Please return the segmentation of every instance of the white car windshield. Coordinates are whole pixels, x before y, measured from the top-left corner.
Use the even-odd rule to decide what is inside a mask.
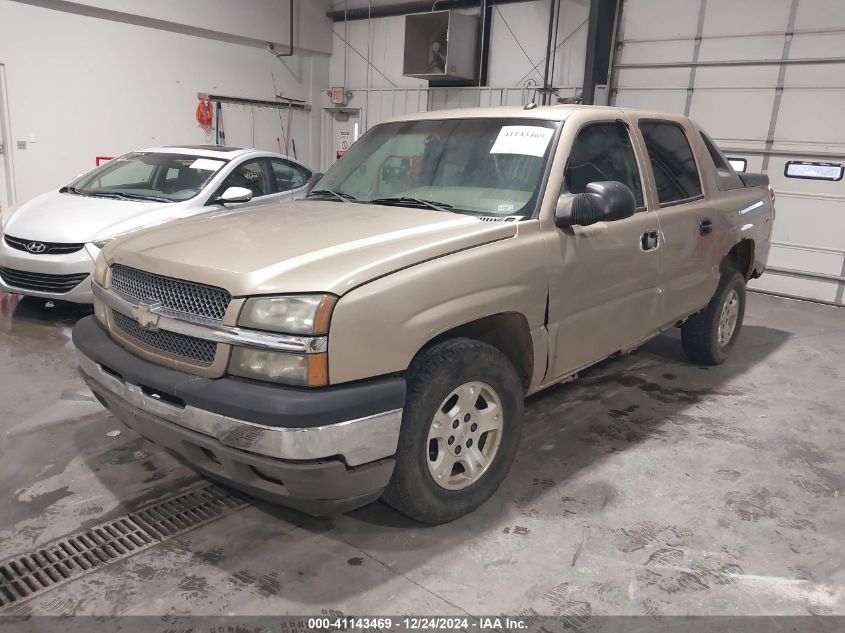
[[[60,190],[64,193],[121,199],[176,202],[192,198],[200,192],[208,182],[228,161],[184,154],[147,152],[134,152],[112,160]]]
[[[444,211],[492,216],[531,216],[537,205],[558,122],[534,119],[469,118],[388,123],[376,126],[351,146],[349,150],[323,177],[308,197],[400,206],[428,208]]]

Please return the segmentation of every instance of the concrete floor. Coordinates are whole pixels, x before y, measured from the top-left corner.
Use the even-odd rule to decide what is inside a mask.
[[[752,294],[741,339],[726,365],[710,369],[688,364],[682,356],[677,331],[659,337],[632,355],[603,364],[577,382],[534,396],[527,404],[521,449],[510,475],[495,497],[476,513],[435,529],[415,526],[380,502],[345,516],[323,521],[258,503],[57,588],[14,608],[21,614],[317,614],[337,611],[347,614],[450,614],[531,613],[564,615],[581,624],[596,614],[845,614],[843,539],[845,533],[843,412],[845,400],[845,310]],[[0,560],[189,486],[198,477],[112,419],[93,399],[76,374],[69,331],[81,313],[61,306],[50,310],[6,294],[0,299]]]

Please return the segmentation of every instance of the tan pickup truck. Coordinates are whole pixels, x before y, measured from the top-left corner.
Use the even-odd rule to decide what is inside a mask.
[[[662,331],[680,325],[684,350],[694,363],[721,363],[735,342],[743,320],[746,281],[763,273],[769,250],[775,201],[766,176],[737,173],[700,128],[685,117],[586,105],[423,112],[375,126],[351,147],[304,201],[181,221],[116,240],[102,251],[94,275],[95,315],[79,321],[72,334],[83,376],[99,400],[122,422],[204,474],[260,497],[316,514],[343,512],[383,496],[396,510],[425,523],[441,523],[471,512],[489,498],[505,478],[518,447],[524,396],[575,376],[580,370],[610,356],[631,351]]]

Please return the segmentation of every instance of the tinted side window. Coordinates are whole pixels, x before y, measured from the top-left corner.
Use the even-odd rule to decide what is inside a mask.
[[[724,159],[719,151],[707,135],[702,132],[700,134],[703,142],[711,157],[717,170],[730,171]]]
[[[276,191],[283,192],[298,188],[306,185],[311,177],[310,172],[304,168],[291,162],[279,159],[270,159],[270,163],[272,168],[272,174],[276,187]]]
[[[634,194],[638,208],[644,206],[640,174],[627,127],[621,122],[592,123],[581,130],[573,143],[565,173],[566,189],[571,193],[583,193],[589,183],[601,181],[619,181],[629,187]]]
[[[644,138],[654,175],[659,203],[663,205],[702,196],[702,189],[694,157],[688,141],[682,128],[675,123],[652,121],[642,121],[639,126]]]
[[[263,159],[257,159],[248,161],[237,166],[231,174],[227,176],[215,195],[215,197],[221,195],[230,187],[242,187],[250,189],[253,193],[253,197],[258,197],[267,195],[271,193],[270,181],[267,173],[266,164]]]

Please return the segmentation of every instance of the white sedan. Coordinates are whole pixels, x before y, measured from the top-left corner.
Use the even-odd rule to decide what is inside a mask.
[[[115,158],[63,187],[37,197],[16,209],[6,211],[1,219],[0,266],[0,291],[81,303],[92,302],[89,277],[100,249],[110,240],[130,232],[203,213],[286,201],[304,197],[320,176],[297,161],[282,155],[250,149],[212,146],[168,146],[141,150]]]

